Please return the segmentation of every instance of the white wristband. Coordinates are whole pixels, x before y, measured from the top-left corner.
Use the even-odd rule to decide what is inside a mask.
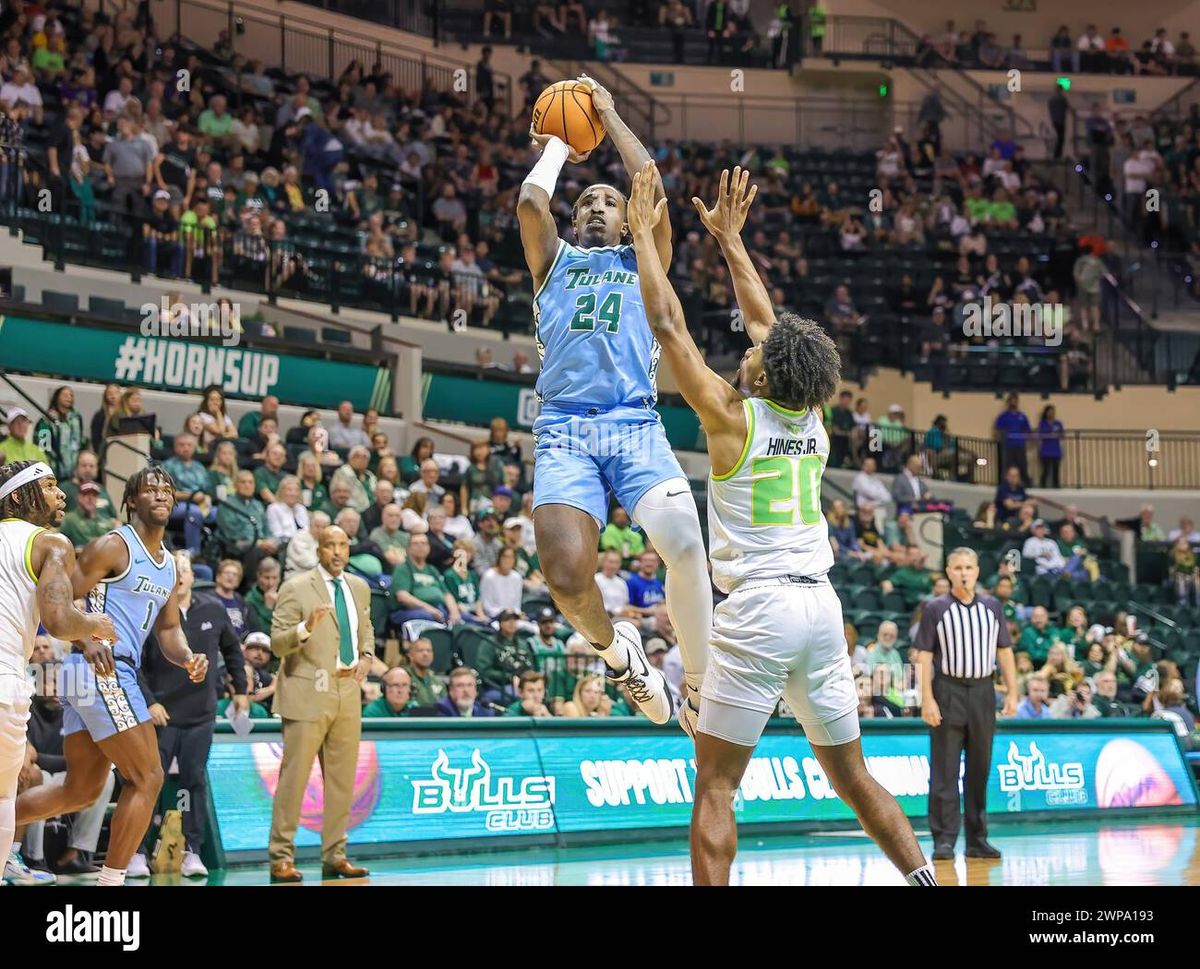
[[[554,192],[559,174],[568,157],[569,151],[568,146],[559,138],[552,136],[545,146],[540,157],[525,180],[525,184],[533,184],[544,190],[549,197],[553,198]]]

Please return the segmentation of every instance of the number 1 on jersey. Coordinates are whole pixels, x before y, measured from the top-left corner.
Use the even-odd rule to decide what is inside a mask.
[[[754,458],[751,464],[751,475],[754,479],[751,494],[751,525],[771,525],[816,524],[820,519],[820,484],[823,467],[820,455],[809,455],[801,457],[782,456]]]

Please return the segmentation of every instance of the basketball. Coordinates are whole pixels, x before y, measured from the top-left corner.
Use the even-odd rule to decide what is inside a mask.
[[[551,85],[542,92],[534,106],[532,116],[534,129],[537,133],[557,136],[578,153],[585,154],[595,149],[605,137],[605,129],[593,104],[590,88],[585,83],[575,80],[564,80]]]

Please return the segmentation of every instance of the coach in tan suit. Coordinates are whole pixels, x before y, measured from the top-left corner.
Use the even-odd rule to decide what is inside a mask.
[[[374,633],[370,618],[370,590],[361,578],[344,572],[351,551],[348,537],[341,528],[329,525],[320,534],[318,549],[319,566],[288,579],[280,588],[272,622],[271,648],[281,660],[273,709],[282,716],[284,749],[273,810],[269,849],[272,882],[299,882],[304,877],[294,864],[294,842],[304,794],[315,756],[320,755],[324,781],[324,805],[321,858],[324,877],[366,877],[368,869],[351,864],[345,852],[361,728],[360,684],[366,676],[374,656]]]

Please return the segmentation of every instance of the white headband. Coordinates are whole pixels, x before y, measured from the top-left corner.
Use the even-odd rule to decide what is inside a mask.
[[[0,486],[0,500],[2,500],[26,484],[45,477],[52,476],[56,474],[46,463],[38,462],[18,472],[10,479]]]

